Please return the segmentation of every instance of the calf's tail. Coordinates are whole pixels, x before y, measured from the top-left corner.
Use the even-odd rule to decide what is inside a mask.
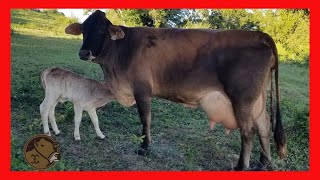
[[[45,80],[49,72],[50,73],[52,69],[53,68],[48,68],[50,69],[47,69],[43,71],[42,70],[41,77],[41,83],[44,90],[46,90],[46,81]]]

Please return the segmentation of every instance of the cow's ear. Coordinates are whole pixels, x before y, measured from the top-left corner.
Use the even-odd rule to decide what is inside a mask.
[[[79,35],[82,33],[82,24],[76,23],[72,23],[74,24],[70,24],[67,28],[66,26],[65,32],[66,34]]]
[[[125,34],[122,29],[118,26],[110,25],[108,29],[109,32],[112,40],[116,40],[124,38]]]

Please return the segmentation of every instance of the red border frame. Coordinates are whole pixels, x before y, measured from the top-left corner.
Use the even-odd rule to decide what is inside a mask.
[[[1,104],[0,113],[2,117],[0,129],[0,140],[1,144],[0,153],[0,175],[11,179],[15,178],[24,179],[28,178],[37,179],[43,179],[78,178],[85,179],[97,176],[104,178],[128,178],[132,179],[150,177],[158,179],[179,177],[184,178],[226,178],[230,177],[251,179],[276,177],[274,178],[289,178],[291,179],[310,178],[318,175],[320,157],[318,153],[320,149],[316,141],[319,136],[320,131],[315,130],[319,125],[319,114],[314,113],[319,102],[319,96],[316,92],[320,91],[316,77],[318,77],[317,67],[319,63],[318,59],[320,59],[319,53],[316,49],[316,43],[320,41],[317,31],[319,28],[319,21],[320,7],[317,3],[310,0],[262,0],[258,1],[248,0],[190,0],[179,3],[177,0],[162,0],[159,2],[138,0],[132,1],[127,1],[119,0],[115,1],[99,0],[84,1],[78,0],[70,0],[66,1],[62,0],[12,0],[9,2],[0,2],[1,11],[0,12],[0,19],[1,29],[0,27],[2,58],[0,75],[2,87],[0,88],[1,94]],[[160,8],[310,8],[310,31],[311,36],[310,43],[310,111],[310,170],[305,172],[210,172],[141,172],[130,172],[126,171],[116,172],[94,172],[90,171],[82,172],[16,172],[10,171],[10,98],[10,8],[66,8]]]

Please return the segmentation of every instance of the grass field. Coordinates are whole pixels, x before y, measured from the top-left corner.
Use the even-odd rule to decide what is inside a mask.
[[[136,140],[142,130],[136,107],[125,108],[115,101],[98,110],[101,131],[106,135],[106,140],[98,140],[88,114],[84,113],[80,129],[81,141],[77,143],[73,137],[73,106],[69,103],[59,104],[56,109],[57,124],[62,133],[57,137],[53,135],[61,144],[61,161],[48,170],[200,170],[227,170],[236,165],[240,151],[240,135],[238,131],[233,132],[228,136],[224,134],[223,128],[219,126],[213,131],[209,131],[208,121],[206,115],[201,109],[191,110],[165,100],[154,98],[152,102],[152,118],[151,131],[152,135],[151,154],[145,157],[138,156],[133,152],[137,148]],[[103,75],[99,65],[78,60],[77,52],[82,42],[81,39],[64,35],[63,30],[65,25],[73,21],[56,15],[51,15],[28,10],[12,10],[11,15],[11,148],[11,170],[33,170],[24,160],[22,151],[24,143],[33,135],[43,132],[40,118],[39,107],[44,97],[44,93],[40,81],[40,72],[49,67],[63,67],[99,80],[103,80]],[[294,170],[309,170],[309,64],[283,63],[280,66],[280,74],[281,104],[284,123],[288,136],[288,157],[283,160],[278,160],[272,138],[272,162],[274,169],[287,171]],[[258,139],[256,136],[250,165],[256,164],[259,159],[259,147]],[[44,27],[46,16],[50,16],[52,24]]]

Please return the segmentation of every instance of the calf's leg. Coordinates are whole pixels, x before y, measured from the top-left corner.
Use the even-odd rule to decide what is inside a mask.
[[[44,134],[51,135],[50,133],[49,126],[48,122],[49,112],[53,105],[56,103],[57,99],[57,95],[51,93],[47,91],[46,90],[46,95],[43,101],[40,106],[40,110],[41,118],[42,121]]]
[[[83,109],[81,106],[75,105],[74,106],[74,121],[75,125],[74,136],[75,140],[79,140],[81,139],[80,136],[79,129],[81,121]]]
[[[99,127],[99,123],[98,118],[96,113],[96,109],[92,108],[93,109],[90,109],[87,111],[90,117],[94,127],[97,135],[100,139],[104,139],[105,137],[101,131]]]
[[[44,134],[51,135],[50,133],[48,121],[49,108],[48,101],[45,97],[45,100],[41,103],[40,107],[41,121],[42,119],[43,129]]]
[[[54,116],[55,108],[58,102],[55,102],[51,107],[49,111],[49,120],[53,130],[55,132],[55,136],[56,135],[60,134],[60,132],[56,123],[55,114]]]

